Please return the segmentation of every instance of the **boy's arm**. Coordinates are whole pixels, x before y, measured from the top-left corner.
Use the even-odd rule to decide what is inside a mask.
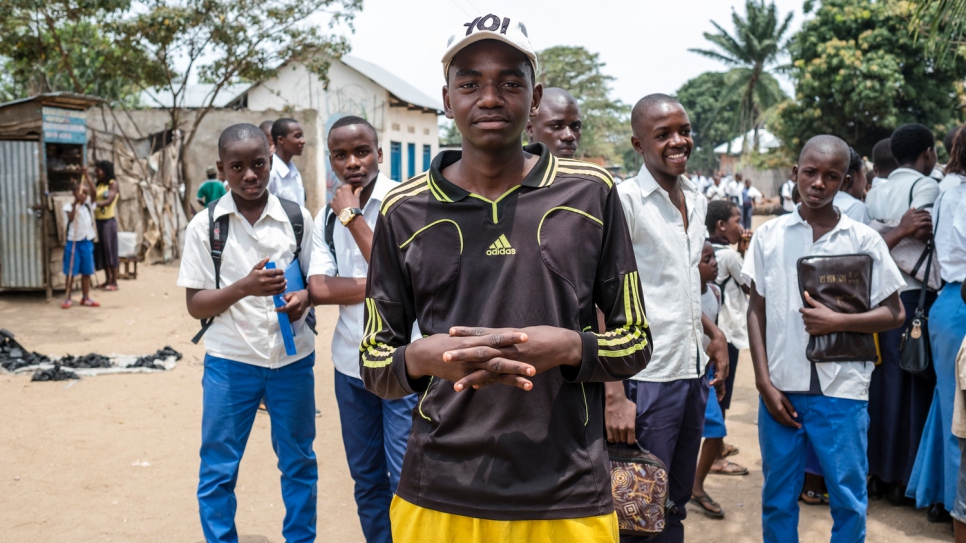
[[[708,336],[711,340],[706,350],[707,353],[715,367],[715,376],[709,383],[710,386],[714,386],[726,380],[730,369],[727,347],[727,339],[721,331],[708,316],[702,313],[701,321],[704,334]]]
[[[756,382],[756,386],[767,409],[773,418],[783,425],[799,429],[802,425],[794,420],[798,416],[794,407],[784,394],[771,383],[768,367],[765,334],[766,326],[765,299],[759,295],[754,281],[751,282],[748,314],[748,335]]]
[[[897,291],[872,310],[867,312],[854,314],[837,313],[816,301],[805,291],[804,296],[807,303],[813,307],[800,308],[806,331],[811,335],[825,335],[836,332],[878,333],[894,329],[902,325],[905,320],[905,311]]]
[[[311,264],[307,272],[308,280],[308,289],[312,305],[351,305],[363,302],[365,298],[366,278],[339,277],[337,265],[324,238],[324,231],[326,219],[326,211],[324,207],[318,214],[314,223],[311,248],[312,252]]]
[[[283,269],[263,269],[269,260],[267,256],[256,265],[245,278],[228,286],[217,289],[204,289],[186,288],[186,303],[189,314],[196,319],[204,319],[213,317],[222,313],[246,296],[271,296],[283,293],[286,285]]]
[[[356,216],[346,227],[352,236],[367,264],[370,262],[373,233],[363,216]],[[330,204],[333,212],[337,217],[344,208],[361,208],[360,195],[363,188],[353,190],[351,185],[345,184],[337,189]]]

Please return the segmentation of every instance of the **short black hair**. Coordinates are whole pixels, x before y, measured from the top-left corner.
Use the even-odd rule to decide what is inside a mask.
[[[673,97],[665,94],[655,93],[644,97],[639,100],[632,109],[631,120],[632,127],[642,120],[648,109],[656,105],[673,104],[684,107],[679,101]]]
[[[876,143],[872,150],[872,160],[875,169],[881,172],[890,172],[899,166],[891,151],[891,138],[886,138]]]
[[[297,120],[290,118],[281,118],[273,122],[271,129],[272,141],[273,143],[277,142],[278,138],[287,136],[289,133],[293,125],[300,124]]]
[[[955,126],[949,131],[947,133],[943,141],[944,148],[947,153],[951,158],[954,144],[954,141],[962,126]]]
[[[850,147],[849,146],[850,158],[848,169],[846,175],[851,175],[852,177],[851,183],[857,182],[855,176],[862,167],[863,163],[863,159],[854,148]],[[866,182],[863,178],[862,182]],[[841,188],[849,188],[844,186]]]
[[[729,200],[715,200],[708,203],[706,218],[706,226],[710,235],[714,235],[719,221],[727,221],[733,216],[736,211],[741,212],[736,202]]]
[[[803,147],[799,157],[799,163],[806,152],[813,149],[827,155],[835,155],[843,161],[847,169],[850,162],[850,148],[846,142],[837,136],[822,134],[813,137],[808,140]]]
[[[914,162],[925,151],[935,146],[935,138],[931,130],[925,126],[917,123],[911,123],[898,127],[890,138],[891,142],[890,146],[892,154],[899,166]]]
[[[265,144],[267,151],[269,143],[262,129],[254,125],[247,123],[240,123],[227,127],[221,134],[218,140],[218,150],[220,157],[228,144],[253,139],[259,140]]]
[[[368,128],[372,135],[377,148],[378,146],[378,135],[373,125],[363,118],[358,116],[349,115],[341,118],[335,121],[329,130],[329,136],[335,129],[349,126],[358,125],[362,125]]]

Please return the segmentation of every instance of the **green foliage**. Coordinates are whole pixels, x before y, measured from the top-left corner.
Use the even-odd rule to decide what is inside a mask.
[[[937,57],[937,61],[941,64],[957,61],[953,57],[959,57],[959,60],[966,59],[966,0],[919,0],[910,2],[914,7],[911,22],[911,26],[917,38],[925,37],[927,53]]]
[[[737,134],[742,134],[753,128],[760,128],[766,120],[768,111],[787,98],[769,71],[786,69],[776,64],[786,48],[785,38],[793,13],[788,13],[781,21],[774,3],[766,4],[764,0],[745,0],[745,19],[732,9],[733,33],[729,34],[720,24],[712,21],[718,33],[705,33],[704,37],[715,46],[715,50],[695,49],[689,50],[734,68],[723,82],[722,95],[731,95],[726,100],[738,99],[737,118]]]
[[[897,0],[825,0],[794,38],[791,50],[793,65],[791,75],[796,85],[796,102],[782,108],[772,129],[795,156],[806,140],[815,134],[830,133],[842,137],[861,154],[868,155],[876,141],[888,137],[898,125],[913,122],[921,123],[933,128],[940,139],[961,120],[961,90],[956,90],[966,64],[959,58],[940,65],[927,53],[925,43],[916,41],[909,31],[908,22],[914,8],[909,2]]]
[[[137,48],[128,48],[117,42],[122,41],[113,24],[131,8],[130,0],[5,0],[0,6],[0,101],[21,98],[44,92],[64,91],[98,96],[113,104],[134,104],[140,86],[160,83],[160,70]]]
[[[602,157],[616,165],[624,165],[626,152],[630,145],[628,136],[630,107],[618,100],[611,98],[609,84],[615,78],[602,72],[605,64],[599,60],[599,55],[579,46],[555,46],[541,51],[538,55],[540,66],[537,81],[548,87],[560,87],[571,93],[576,99],[580,107],[583,125],[582,135],[577,157]]]
[[[443,146],[456,145],[462,145],[462,137],[455,124],[450,120],[448,120],[439,127],[439,145]]]

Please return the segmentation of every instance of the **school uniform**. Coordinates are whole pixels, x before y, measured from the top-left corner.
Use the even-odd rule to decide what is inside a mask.
[[[966,178],[962,175],[955,173],[947,173],[940,182],[939,185],[940,192],[945,192],[945,191],[958,186],[963,183]]]
[[[702,347],[703,329],[701,322],[701,284],[698,267],[707,233],[705,222],[708,201],[699,195],[694,185],[684,176],[678,178],[686,206],[689,227],[685,230],[682,215],[647,169],[643,165],[638,176],[619,186],[618,190],[630,233],[642,285],[641,296],[649,309],[648,317],[654,338],[654,349],[651,361],[645,369],[625,382],[626,396],[637,404],[636,436],[640,445],[660,458],[669,469],[669,498],[677,504],[677,511],[668,513],[665,531],[652,541],[660,542],[681,542],[684,538],[683,521],[687,514],[686,506],[691,496],[709,392],[705,373],[708,357]],[[625,536],[622,541],[635,540]]]
[[[835,196],[833,200],[833,205],[840,210],[840,212],[848,216],[857,222],[867,225],[871,223],[871,219],[868,208],[865,203],[846,192],[840,190]]]
[[[725,238],[711,238],[719,271],[716,284],[721,287],[722,298],[721,309],[717,317],[717,325],[728,341],[729,373],[725,383],[725,394],[719,404],[724,411],[730,408],[740,350],[749,348],[747,325],[748,296],[741,288],[745,283],[741,271],[744,261],[742,255],[732,248]]]
[[[752,225],[752,216],[756,199],[762,197],[761,192],[753,186],[745,186],[740,183],[741,197],[741,214],[742,212],[741,222],[744,229],[750,230]]]
[[[305,206],[305,192],[302,178],[299,171],[294,162],[290,161],[287,163],[276,154],[273,158],[269,182],[267,189],[270,193],[280,198],[284,198],[295,202],[302,206]]]
[[[355,499],[364,534],[368,543],[392,542],[388,508],[398,484],[408,438],[412,427],[412,412],[416,402],[416,395],[386,401],[366,390],[360,374],[359,351],[364,329],[364,303],[339,306],[339,315],[332,341],[332,360],[335,367],[335,393],[338,406],[347,462],[355,484]],[[313,240],[313,258],[308,276],[318,275],[363,278],[367,276],[369,266],[348,228],[335,219],[332,234],[334,254],[326,242],[324,233],[327,215],[331,210],[327,207],[322,209],[316,219]],[[379,173],[371,194],[362,211],[362,215],[353,220],[363,220],[374,229],[387,192],[400,184]]]
[[[710,200],[728,200],[728,191],[724,180],[720,184],[712,184],[702,193]]]
[[[943,503],[947,510],[952,510],[955,502],[957,481],[960,465],[960,452],[957,439],[950,431],[953,424],[954,401],[957,394],[956,379],[956,355],[966,333],[966,306],[961,297],[962,282],[966,279],[966,185],[961,185],[943,193],[937,200],[932,214],[935,248],[941,276],[946,283],[929,312],[928,327],[933,366],[937,377],[937,382],[906,496],[915,498],[918,507],[927,507],[934,503]]]
[[[264,396],[271,422],[273,446],[277,455],[286,514],[282,525],[285,541],[309,542],[315,540],[317,512],[317,462],[312,446],[315,436],[314,336],[302,319],[291,324],[295,333],[296,355],[286,355],[272,296],[247,296],[216,317],[204,336],[206,354],[204,359],[201,461],[198,496],[202,528],[207,541],[238,542],[234,521],[236,506],[234,491],[240,462],[261,400]],[[276,197],[271,194],[259,219],[252,225],[238,211],[230,193],[216,203],[215,218],[229,215],[229,232],[223,253],[220,271],[221,289],[245,278],[259,261],[268,256],[280,270],[292,263],[297,242],[286,213]],[[215,289],[215,274],[210,252],[208,212],[197,214],[187,226],[178,283],[180,287],[195,289]],[[312,259],[312,217],[303,207],[304,230],[300,263],[303,274],[308,272]]]
[[[703,439],[724,438],[727,434],[723,412],[715,391],[709,390],[709,395],[705,412],[705,421],[702,435]],[[701,295],[702,313],[713,321],[717,320],[721,306],[720,291],[717,285],[709,284],[706,291]],[[702,339],[702,346],[706,349],[710,342],[710,338],[705,335]],[[712,368],[708,366],[708,379],[713,378]]]
[[[68,277],[80,275],[89,276],[94,275],[95,271],[94,252],[95,226],[91,211],[90,197],[82,204],[76,204],[72,201],[64,204],[62,210],[65,222],[69,222],[65,245],[63,260],[63,273]],[[75,208],[74,220],[70,222],[68,213]],[[71,269],[71,261],[73,261],[73,266]]]
[[[781,197],[783,215],[795,211],[795,204],[792,197],[793,195],[793,190],[795,186],[795,182],[789,179],[782,185],[780,193]]]
[[[798,541],[799,496],[805,471],[805,444],[811,444],[822,468],[829,493],[833,525],[831,543],[854,543],[864,541],[866,527],[868,462],[866,455],[868,423],[868,389],[874,365],[870,362],[812,363],[806,358],[807,334],[799,311],[803,306],[798,280],[797,262],[801,257],[820,255],[866,254],[872,257],[871,302],[873,308],[903,287],[903,280],[880,234],[842,214],[835,228],[813,243],[813,230],[797,211],[766,223],[756,231],[751,244],[751,256],[745,262],[743,273],[765,300],[767,326],[764,332],[768,369],[772,384],[786,395],[798,414],[801,429],[784,426],[771,416],[762,400],[759,405],[758,424],[763,465],[762,512],[763,538],[766,543],[784,543]]]
[[[899,296],[906,312],[906,320],[902,327],[879,333],[879,343],[882,362],[873,374],[870,390],[869,406],[870,416],[869,449],[870,474],[887,483],[908,486],[936,384],[935,375],[916,376],[899,368],[899,353],[903,332],[912,321],[919,301],[921,283],[902,271],[906,285]],[[936,181],[911,168],[898,168],[868,192],[866,203],[872,220],[897,221],[912,207],[919,208],[933,204],[939,193]],[[927,314],[937,294],[929,291],[925,305]]]

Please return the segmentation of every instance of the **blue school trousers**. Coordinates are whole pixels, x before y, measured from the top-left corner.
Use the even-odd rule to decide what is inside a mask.
[[[354,492],[359,517],[367,543],[392,543],[389,511],[391,501],[397,487],[412,425],[413,410],[418,399],[415,394],[399,399],[385,400],[366,390],[362,380],[335,370],[335,393],[339,411],[343,440],[350,473],[355,483]]]
[[[317,511],[317,461],[312,447],[316,434],[315,417],[314,374],[313,369],[315,357],[314,353],[298,361],[275,370],[207,355],[204,360],[201,462],[198,490],[199,511],[206,542],[237,543],[238,537],[234,521],[237,504],[234,492],[239,466],[260,402],[264,396],[271,423],[271,439],[281,473],[282,497],[286,511],[283,522],[282,535],[287,543],[314,542],[316,535]]]
[[[868,463],[866,451],[869,420],[867,402],[807,394],[785,393],[798,414],[802,428],[798,429],[782,425],[771,416],[762,400],[759,405],[758,422],[764,481],[762,492],[762,515],[763,539],[765,543],[798,543],[799,504],[798,499],[803,485],[806,462],[805,445],[811,443],[825,476],[833,524],[830,543],[860,543],[865,540],[868,499],[866,482]]]

